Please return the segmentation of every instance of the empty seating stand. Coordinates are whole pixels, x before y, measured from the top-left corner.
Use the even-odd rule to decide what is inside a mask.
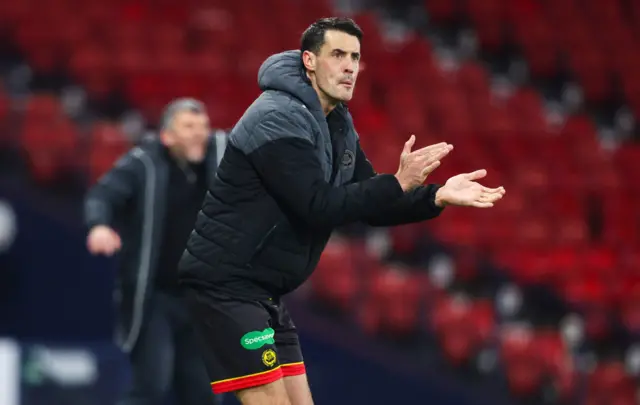
[[[430,42],[416,33],[400,44],[379,46],[384,37],[373,14],[366,11],[353,16],[365,31],[362,68],[355,97],[350,106],[364,147],[379,172],[395,172],[403,142],[414,132],[421,146],[441,141],[454,143],[454,151],[428,181],[443,183],[450,175],[482,168],[489,169],[488,184],[506,186],[507,198],[493,210],[446,210],[438,220],[389,230],[390,246],[400,257],[419,252],[427,234],[454,251],[455,285],[473,285],[481,275],[475,257],[488,259],[505,271],[512,282],[525,287],[544,287],[586,318],[588,337],[595,339],[607,334],[607,319],[614,319],[636,334],[640,331],[640,190],[636,182],[640,169],[640,148],[633,144],[608,152],[599,146],[595,124],[585,112],[569,116],[562,126],[548,123],[540,93],[532,86],[523,86],[504,98],[491,92],[490,74],[479,61],[465,61],[456,69],[443,69],[435,58]],[[258,65],[271,53],[298,47],[299,34],[315,18],[333,14],[329,2],[285,0],[240,0],[132,1],[64,0],[53,3],[43,0],[20,0],[0,3],[0,22],[35,71],[45,75],[61,68],[96,101],[109,96],[116,88],[151,123],[158,119],[162,106],[178,95],[201,98],[208,106],[213,127],[231,128],[258,92],[256,80]],[[456,366],[469,363],[484,350],[496,350],[509,387],[516,396],[533,395],[551,384],[559,399],[576,396],[578,374],[570,351],[557,329],[504,326],[490,297],[459,294],[435,284],[420,267],[388,263],[369,253],[362,241],[331,242],[309,284],[311,296],[341,312],[371,334],[408,336],[427,331],[435,336],[445,359]],[[640,3],[612,0],[424,0],[432,22],[443,25],[463,20],[476,31],[481,47],[490,54],[511,45],[525,58],[534,77],[548,79],[564,74],[582,86],[587,103],[597,106],[621,97],[640,118]],[[89,184],[96,181],[130,145],[116,123],[101,120],[82,127],[67,116],[58,98],[51,94],[34,94],[23,109],[11,108],[10,99],[0,90],[0,128],[8,124],[11,111],[17,111],[20,147],[34,177],[42,182],[52,181],[69,171],[82,172]],[[599,361],[586,376],[588,405],[626,405],[634,402],[633,381],[621,365],[622,358]]]

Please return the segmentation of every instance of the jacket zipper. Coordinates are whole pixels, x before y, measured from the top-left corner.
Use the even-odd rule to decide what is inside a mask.
[[[333,184],[337,176],[340,169],[342,162],[343,155],[346,149],[346,142],[344,134],[344,128],[340,127],[338,131],[339,139],[331,139],[332,159],[332,163],[330,180],[330,184]]]
[[[247,261],[249,265],[256,255],[261,252],[261,251],[269,238],[269,237],[276,229],[278,225],[279,224],[275,224],[269,229],[261,239],[260,241]]]

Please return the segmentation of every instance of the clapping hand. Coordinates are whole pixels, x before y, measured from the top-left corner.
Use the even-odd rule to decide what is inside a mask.
[[[405,144],[400,160],[400,163],[398,171],[395,176],[405,192],[413,189],[423,184],[428,175],[440,166],[440,160],[446,156],[453,148],[453,146],[444,142],[432,145],[413,151],[411,150],[415,142],[415,137],[413,134]]]
[[[443,207],[447,205],[462,206],[467,206],[481,208],[488,208],[493,207],[494,203],[502,198],[506,192],[503,187],[493,188],[486,187],[474,181],[483,178],[487,175],[487,171],[483,169],[469,173],[456,175],[448,179],[444,186],[439,189],[436,194],[435,202],[437,206]]]

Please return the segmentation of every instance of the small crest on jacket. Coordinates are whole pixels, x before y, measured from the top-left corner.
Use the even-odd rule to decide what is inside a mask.
[[[344,168],[348,168],[354,165],[355,161],[355,156],[353,152],[349,150],[345,150],[345,151],[342,158],[342,164]]]

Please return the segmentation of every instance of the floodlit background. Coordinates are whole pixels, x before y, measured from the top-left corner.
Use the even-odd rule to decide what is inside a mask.
[[[356,225],[341,230],[329,245],[313,278],[290,300],[302,335],[312,389],[318,405],[389,404],[478,405],[556,404],[637,405],[640,364],[640,156],[636,120],[640,115],[640,0],[389,0],[385,1],[271,0],[9,0],[0,2],[0,337],[0,405],[111,405],[128,380],[126,360],[111,343],[113,261],[90,257],[85,248],[80,206],[83,193],[127,149],[153,131],[162,107],[174,97],[189,96],[205,101],[215,130],[228,131],[257,94],[257,68],[269,54],[298,47],[299,34],[317,17],[351,15],[364,30],[363,67],[350,108],[366,152],[380,172],[395,172],[402,144],[413,132],[421,145],[447,140],[456,147],[429,181],[441,182],[458,173],[486,167],[488,186],[505,185],[508,195],[492,210],[448,209],[435,221],[390,229],[372,229]]]

